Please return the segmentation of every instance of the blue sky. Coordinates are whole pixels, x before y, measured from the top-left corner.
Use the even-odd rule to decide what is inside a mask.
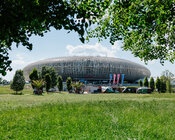
[[[14,44],[12,47],[12,51],[9,52],[10,56],[10,58],[12,61],[12,65],[13,71],[8,73],[5,77],[2,77],[3,79],[12,80],[15,72],[18,69],[22,69],[27,65],[33,62],[44,59],[48,58],[66,56],[92,56],[90,55],[97,56],[104,56],[115,57],[129,60],[146,66],[151,72],[151,76],[156,77],[161,75],[162,71],[167,70],[168,70],[175,74],[175,64],[173,64],[169,62],[165,62],[164,66],[161,65],[158,60],[148,62],[148,64],[147,65],[138,58],[134,57],[131,53],[131,52],[122,51],[121,47],[122,43],[120,42],[115,42],[114,46],[109,43],[109,40],[105,40],[99,43],[97,39],[91,39],[89,43],[85,44],[82,44],[77,33],[73,32],[67,33],[67,31],[63,30],[56,31],[55,29],[52,29],[51,32],[45,33],[44,37],[32,36],[30,40],[33,44],[33,50],[31,51],[20,45],[17,49]]]

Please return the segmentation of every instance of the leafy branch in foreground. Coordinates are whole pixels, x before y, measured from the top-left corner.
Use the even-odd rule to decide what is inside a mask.
[[[99,18],[103,15],[106,8],[108,7],[110,0],[97,0],[93,1],[87,0],[24,0],[1,0],[0,5],[0,74],[5,75],[7,70],[11,70],[10,66],[11,62],[8,56],[8,51],[11,49],[12,43],[15,43],[18,48],[19,43],[26,47],[30,50],[32,50],[32,43],[29,42],[29,38],[33,35],[45,36],[43,35],[50,30],[51,26],[57,30],[63,29],[77,32],[81,41],[84,42],[84,35],[87,28],[93,23],[97,21],[97,18]]]
[[[140,0],[114,0],[111,4],[107,11],[105,16],[99,20],[96,27],[89,30],[89,35],[87,38],[97,37],[100,40],[109,38],[112,45],[115,41],[122,40],[123,44],[122,49],[126,51],[131,51],[135,56],[140,58],[146,62],[150,60],[159,59],[162,64],[167,60],[174,63],[175,57],[175,0],[143,0],[145,1]]]

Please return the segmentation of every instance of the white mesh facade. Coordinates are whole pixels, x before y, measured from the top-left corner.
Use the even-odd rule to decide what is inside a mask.
[[[109,57],[98,57],[84,56],[86,57],[80,56],[75,56],[71,57],[64,57],[54,58],[43,60],[33,63],[29,65],[24,68],[24,74],[27,80],[29,74],[35,66],[39,71],[44,66],[53,66],[56,70],[58,74],[62,76],[64,80],[68,77],[70,76],[72,79],[77,80],[94,81],[109,80],[109,74],[125,74],[125,81],[127,81],[132,82],[145,77],[145,76],[150,77],[150,71],[145,67],[141,65],[127,60]]]

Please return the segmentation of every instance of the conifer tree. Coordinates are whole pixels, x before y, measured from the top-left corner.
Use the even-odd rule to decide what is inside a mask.
[[[160,93],[160,90],[161,82],[159,78],[160,77],[157,77],[156,82],[156,88],[159,93]]]
[[[34,79],[35,81],[39,79],[38,72],[37,68],[33,68],[32,72],[29,74],[29,78],[31,82],[32,87],[34,90],[35,87],[33,83]]]
[[[166,82],[166,87],[167,93],[171,93],[172,92],[172,88],[171,83],[169,78]]]
[[[139,81],[139,86],[142,87],[143,85],[141,78]]]
[[[51,87],[51,76],[47,73],[45,76],[45,87],[47,92],[48,94],[48,92]]]
[[[69,94],[72,89],[72,81],[71,77],[68,77],[66,81],[66,85],[67,89],[69,92]]]
[[[143,85],[144,87],[148,87],[148,80],[146,76],[144,79]]]
[[[155,85],[153,77],[150,78],[149,87],[150,87],[152,92],[154,91],[155,87]]]
[[[20,91],[24,89],[25,81],[24,74],[23,76],[23,71],[21,70],[17,70],[13,78],[13,80],[10,86],[11,89],[15,91],[16,91],[16,95],[18,91]]]
[[[59,75],[57,79],[57,86],[60,92],[61,91],[63,90],[63,80],[61,76]]]

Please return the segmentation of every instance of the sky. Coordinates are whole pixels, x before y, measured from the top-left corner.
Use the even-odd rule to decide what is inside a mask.
[[[18,48],[17,49],[14,43],[12,46],[12,51],[9,52],[10,59],[12,60],[12,64],[11,65],[13,69],[10,73],[9,71],[6,76],[1,78],[8,80],[8,81],[12,80],[16,70],[21,69],[22,69],[29,64],[36,61],[54,57],[71,56],[99,56],[114,57],[129,60],[140,64],[143,65],[149,69],[151,73],[151,76],[156,78],[156,77],[161,75],[161,74],[164,70],[168,70],[174,74],[175,74],[175,64],[173,64],[169,62],[165,62],[164,67],[160,64],[159,60],[149,61],[147,65],[138,58],[134,57],[129,51],[123,51],[121,47],[122,46],[122,42],[115,42],[114,46],[109,43],[109,40],[105,40],[99,43],[97,39],[91,39],[88,43],[82,44],[77,33],[73,32],[68,33],[68,31],[64,30],[59,30],[51,29],[51,31],[45,34],[44,37],[34,36],[30,37],[30,41],[33,45],[33,47],[32,51],[29,51],[28,49],[21,45],[20,44]]]

